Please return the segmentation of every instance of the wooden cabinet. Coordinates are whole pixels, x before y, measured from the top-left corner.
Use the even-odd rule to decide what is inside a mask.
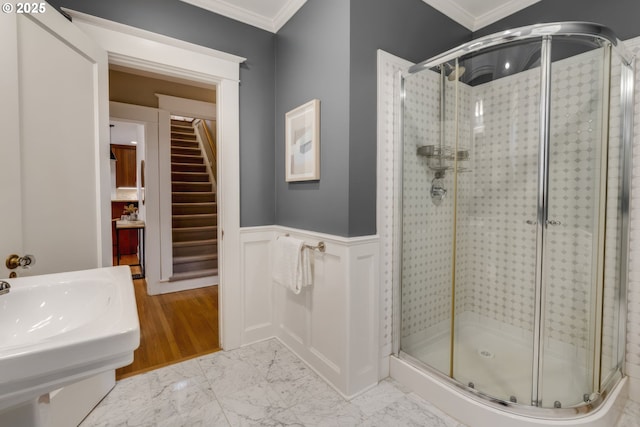
[[[111,148],[116,158],[116,187],[136,187],[136,147],[131,146],[111,144]]]
[[[120,251],[121,255],[137,254],[138,238],[137,230],[120,230]],[[112,249],[113,256],[115,257],[117,252],[116,241],[115,220],[120,219],[123,214],[124,207],[133,204],[137,207],[139,202],[126,202],[114,201],[112,204]]]

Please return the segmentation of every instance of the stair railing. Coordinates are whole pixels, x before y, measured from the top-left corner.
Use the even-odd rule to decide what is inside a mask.
[[[215,188],[217,181],[217,155],[216,144],[204,120],[200,119],[196,119],[193,123],[194,129],[204,149],[204,152],[207,158],[207,168],[211,174],[212,182]],[[206,141],[206,144],[203,142]]]

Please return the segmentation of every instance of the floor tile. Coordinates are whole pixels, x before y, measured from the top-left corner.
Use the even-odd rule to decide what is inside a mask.
[[[114,388],[103,400],[85,419],[80,426],[85,427],[102,427],[113,426],[142,427],[153,426],[155,421],[150,384],[148,376],[144,375],[139,375],[117,382]]]
[[[359,408],[366,416],[370,416],[406,395],[391,383],[386,381],[382,381],[375,387],[352,400],[351,402]]]
[[[229,427],[230,425],[221,407],[218,402],[215,400],[204,405],[192,408],[190,411],[184,412],[165,419],[158,418],[155,426],[160,427]]]
[[[219,400],[231,426],[260,425],[269,425],[271,420],[278,417],[280,413],[287,409],[277,392],[272,389],[266,381],[260,384],[246,388],[229,395],[220,396]]]
[[[274,426],[309,427],[401,427],[405,426],[428,427],[463,427],[465,426],[392,379],[384,379],[377,386],[348,402],[327,383],[277,340],[267,340],[238,350],[215,353],[119,381],[111,392],[94,410],[80,426],[85,427],[198,427]],[[628,401],[617,427],[640,427],[640,403]]]
[[[233,352],[219,352],[197,359],[200,365],[213,390],[217,396],[229,395],[236,392],[256,385],[264,381],[264,376],[250,363],[241,359],[238,355]]]
[[[359,425],[363,427],[378,427],[395,426],[400,427],[404,426],[437,427],[451,427],[461,425],[450,419],[444,419],[433,413],[420,401],[409,395],[405,395],[383,409],[375,413],[370,417]]]
[[[366,416],[354,405],[347,402],[342,399],[326,398],[322,395],[318,398],[305,401],[292,407],[291,410],[305,426],[322,427],[335,427],[339,426],[350,427],[358,425],[366,419]]]

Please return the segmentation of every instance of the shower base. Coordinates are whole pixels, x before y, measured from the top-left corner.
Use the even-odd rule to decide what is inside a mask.
[[[453,373],[455,379],[466,385],[472,382],[474,389],[506,401],[513,400],[527,405],[531,404],[532,376],[532,339],[529,332],[500,329],[499,325],[483,326],[487,323],[476,318],[458,322],[455,336]],[[584,393],[591,388],[589,380],[586,354],[583,350],[564,344],[547,342],[547,349],[543,362],[541,389],[544,398],[541,406],[552,408],[557,401],[564,407],[580,404],[583,400]],[[449,374],[450,337],[448,332],[442,332],[428,340],[416,341],[403,349],[407,354],[447,375]]]
[[[493,402],[479,398],[434,375],[430,374],[395,356],[390,357],[390,376],[449,415],[470,427],[538,427],[545,426],[568,427],[608,427],[615,426],[622,413],[627,397],[627,377],[623,378],[609,394],[603,403],[588,414],[571,418],[558,418],[547,415],[520,415]]]
[[[446,325],[439,325],[440,333],[429,333],[430,339],[426,340],[415,336],[403,340],[403,352],[410,356],[407,360],[392,356],[390,363],[391,376],[450,415],[472,427],[490,426],[495,427],[529,427],[545,425],[591,427],[611,427],[621,415],[627,395],[625,378],[610,392],[604,402],[590,413],[558,418],[548,410],[532,416],[537,408],[529,408],[527,415],[518,415],[519,405],[507,408],[498,402],[484,399],[451,382],[412,363],[412,357],[418,364],[422,363],[448,376],[450,343]],[[473,317],[457,322],[454,361],[454,375],[458,382],[466,385],[471,381],[477,391],[508,401],[513,395],[520,404],[529,405],[531,398],[531,363],[532,354],[530,334],[507,325],[501,325]],[[547,340],[542,379],[543,406],[550,407],[557,399],[564,408],[580,403],[584,392],[590,388],[586,381],[586,358],[584,352],[571,346]]]

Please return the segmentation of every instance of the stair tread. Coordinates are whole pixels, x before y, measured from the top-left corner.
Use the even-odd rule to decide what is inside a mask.
[[[210,175],[206,172],[187,172],[189,171],[182,172],[178,172],[172,171],[172,174],[183,174],[187,176],[206,176],[208,177]]]
[[[168,281],[175,281],[184,280],[202,277],[217,276],[218,274],[218,268],[213,269],[199,270],[181,273],[174,273]]]
[[[174,247],[178,247],[199,246],[217,244],[217,239],[204,239],[206,240],[188,241],[176,242],[174,241],[172,245]]]
[[[172,184],[185,184],[197,186],[199,185],[202,186],[208,185],[211,186],[212,184],[211,182],[207,181],[188,181],[176,180],[172,180]]]
[[[173,257],[173,264],[181,264],[202,261],[209,261],[218,259],[217,253],[212,254],[207,254],[187,256],[183,256]]]
[[[172,146],[171,149],[174,150],[181,150],[190,151],[194,152],[201,153],[199,146],[197,147],[190,147],[176,146]]]
[[[205,226],[185,227],[172,227],[172,230],[189,231],[209,231],[212,229],[217,229],[217,225],[213,225],[209,226]]]
[[[187,163],[175,162],[171,162],[171,165],[174,166],[187,166],[191,167],[194,165],[191,163]]]
[[[177,138],[171,137],[171,147],[181,147],[178,145],[173,145],[174,142],[187,142],[194,145],[198,144],[198,140],[194,139],[187,139]]]
[[[207,194],[212,195],[217,193],[211,191],[207,192],[187,192],[173,191],[172,194],[182,195],[199,194]],[[187,202],[186,202],[182,202],[180,203],[191,204]],[[208,203],[212,203],[214,202],[210,202]]]
[[[217,204],[216,202],[195,202],[191,203],[183,202],[177,202],[171,204],[175,207],[186,207],[190,206],[201,207],[210,207]]]
[[[199,214],[172,214],[172,217],[178,219],[201,218],[206,217],[214,217],[218,215],[215,213],[201,213]]]
[[[203,156],[201,155],[182,154],[177,154],[179,153],[173,154],[172,152],[172,157],[177,157],[194,158],[203,158]],[[179,162],[174,162],[177,163]],[[172,163],[174,163],[173,161]]]

